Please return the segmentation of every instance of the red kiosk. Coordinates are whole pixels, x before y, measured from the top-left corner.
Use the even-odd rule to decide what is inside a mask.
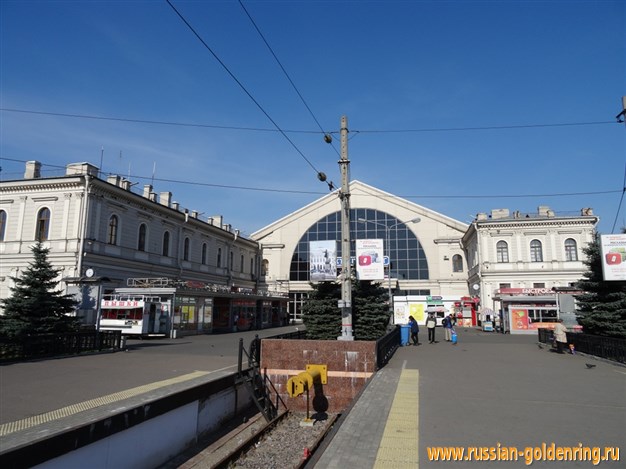
[[[468,327],[476,326],[478,324],[477,319],[477,312],[480,301],[480,298],[469,297],[461,297],[459,301],[455,301],[454,306],[454,311],[456,319],[457,326]]]

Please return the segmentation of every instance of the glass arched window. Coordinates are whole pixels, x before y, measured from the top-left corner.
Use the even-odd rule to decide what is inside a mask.
[[[578,259],[577,248],[577,244],[575,240],[571,238],[567,238],[569,239],[566,239],[564,244],[566,261],[577,261]]]
[[[498,263],[508,263],[509,261],[508,245],[506,241],[500,241],[497,242],[496,246],[497,260]]]
[[[201,264],[205,265],[207,262],[207,243],[203,243],[202,247],[201,258]]]
[[[111,245],[117,245],[118,233],[118,227],[119,221],[117,215],[112,215],[109,220],[107,238],[107,243]]]
[[[230,259],[229,268],[232,272],[234,265],[234,254],[231,250],[230,255]]]
[[[190,240],[187,236],[184,240],[183,253],[183,260],[188,261],[189,261],[190,251]]]
[[[43,208],[39,210],[37,215],[36,236],[36,240],[40,241],[44,241],[48,240],[49,235],[50,215],[50,210],[47,208]]]
[[[254,267],[254,258],[251,258],[250,261],[250,272],[253,276],[255,274]]]
[[[162,246],[162,255],[166,257],[169,257],[170,247],[170,235],[169,231],[165,231],[163,235]]]
[[[463,272],[463,260],[461,255],[457,254],[453,256],[452,261],[453,268],[453,272]]]
[[[244,270],[244,255],[242,254],[240,258],[240,270],[243,274]]]
[[[217,267],[221,269],[222,248],[218,248],[217,255]]]
[[[0,241],[4,241],[5,239],[6,228],[7,220],[7,212],[3,210],[0,210]]]
[[[384,255],[390,257],[391,277],[403,280],[425,280],[429,279],[428,263],[425,254],[421,245],[411,228],[416,225],[412,223],[402,224],[400,220],[387,213],[372,209],[350,209],[350,223],[351,239],[384,239]],[[337,241],[337,258],[341,258],[341,213],[337,211],[319,220],[310,227],[300,239],[293,253],[290,269],[290,281],[310,281],[309,254],[309,241]],[[355,256],[355,245],[353,242],[351,256]],[[366,222],[358,222],[359,218]],[[389,239],[386,238],[389,231]]]
[[[147,225],[146,227],[146,225],[142,223],[139,227],[138,237],[137,250],[140,251],[145,251],[146,249]]]
[[[530,250],[531,262],[543,262],[542,243],[538,240],[535,239],[530,242]]]
[[[263,259],[261,267],[261,274],[262,276],[266,276],[268,272],[269,268],[269,260],[265,259]]]

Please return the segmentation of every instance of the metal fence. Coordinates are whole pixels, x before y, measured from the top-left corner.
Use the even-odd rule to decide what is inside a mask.
[[[626,339],[615,338],[598,336],[581,333],[575,333],[567,332],[567,343],[573,345],[576,351],[626,364]],[[554,339],[554,335],[552,330],[547,330],[539,329],[539,342],[549,344],[553,343]]]
[[[400,326],[396,326],[394,329],[376,341],[377,368],[380,369],[386,365],[400,345]]]
[[[0,339],[0,360],[6,361],[11,360],[20,360],[43,357],[73,355],[88,352],[121,348],[121,331],[81,331],[72,333],[46,334],[29,335],[18,340],[10,339]]]

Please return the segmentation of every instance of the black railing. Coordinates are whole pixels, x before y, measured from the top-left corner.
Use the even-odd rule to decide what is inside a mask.
[[[45,334],[29,335],[19,339],[0,339],[0,360],[21,360],[33,358],[70,355],[75,355],[80,353],[115,349],[119,349],[121,345],[121,331],[82,331],[71,333]]]
[[[575,351],[622,363],[626,363],[626,339],[615,338],[598,336],[581,333],[573,333],[567,332],[567,343],[573,345]],[[552,330],[547,330],[539,329],[539,342],[548,344],[552,343],[554,339],[554,335]]]
[[[376,341],[376,355],[378,370],[386,365],[400,345],[400,327],[396,326],[394,329]]]

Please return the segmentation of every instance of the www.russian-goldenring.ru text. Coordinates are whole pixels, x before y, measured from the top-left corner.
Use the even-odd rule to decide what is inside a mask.
[[[474,447],[427,447],[427,456],[429,461],[523,461],[527,466],[536,461],[553,461],[557,462],[570,461],[589,461],[592,465],[596,466],[605,461],[619,461],[619,447],[597,447],[585,446],[581,443],[574,447],[558,446],[554,443],[542,443],[538,446],[521,448],[506,446],[498,443],[494,446]]]

